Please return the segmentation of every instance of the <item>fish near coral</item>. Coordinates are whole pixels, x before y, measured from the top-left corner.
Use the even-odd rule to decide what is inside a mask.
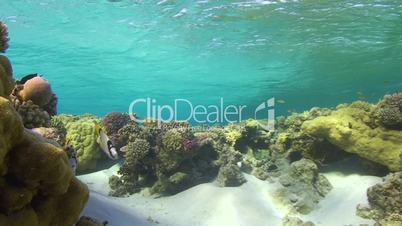
[[[105,132],[104,129],[97,124],[95,126],[98,137],[97,141],[101,148],[104,152],[110,159],[114,160],[118,159],[118,154],[116,149],[113,143],[108,137]]]

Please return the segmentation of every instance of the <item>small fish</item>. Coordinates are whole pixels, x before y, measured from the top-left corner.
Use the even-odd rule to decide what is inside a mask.
[[[281,104],[285,104],[286,102],[286,101],[282,99],[278,99],[280,100],[277,100],[277,103]]]
[[[74,174],[76,173],[77,165],[78,165],[78,161],[75,153],[73,153],[69,159],[70,167],[71,167]]]
[[[33,74],[30,74],[25,76],[20,80],[16,82],[19,84],[24,84],[29,80],[35,77],[41,77],[41,75],[37,73]]]
[[[391,82],[389,80],[385,80],[384,83],[385,85],[389,85]]]
[[[102,128],[97,124],[96,123],[95,127],[98,137],[97,141],[101,148],[108,157],[113,160],[117,160],[118,158],[118,154],[116,149],[112,142],[108,137]]]

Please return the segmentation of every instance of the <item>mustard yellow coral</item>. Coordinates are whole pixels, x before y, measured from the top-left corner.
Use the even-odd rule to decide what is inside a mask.
[[[91,170],[93,170],[97,167],[97,163],[104,157],[100,148],[97,142],[98,136],[96,132],[95,124],[99,124],[101,123],[100,119],[94,116],[90,115],[77,116],[71,115],[58,115],[60,116],[55,116],[51,119],[61,121],[64,125],[67,132],[66,138],[66,142],[74,147],[77,153],[78,166],[77,170],[80,172]]]
[[[56,225],[63,226],[70,226],[77,222],[80,213],[84,205],[88,198],[88,192],[87,187],[75,178],[69,165],[67,155],[63,150],[42,141],[25,130],[18,114],[7,99],[0,97],[0,215],[0,226],[52,226]]]
[[[361,102],[356,102],[350,105],[341,105],[334,111],[330,115],[318,117],[312,120],[304,122],[302,129],[308,133],[318,137],[324,138],[336,146],[347,152],[354,153],[362,157],[386,166],[392,171],[397,171],[402,170],[402,164],[401,160],[402,152],[402,131],[391,130],[380,127],[376,127],[372,128],[372,117],[371,113],[374,106]]]

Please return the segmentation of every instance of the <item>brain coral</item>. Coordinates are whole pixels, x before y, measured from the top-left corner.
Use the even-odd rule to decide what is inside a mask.
[[[51,89],[50,84],[46,80],[41,77],[38,76],[28,80],[23,86],[22,91],[21,89],[19,94],[24,102],[30,100],[35,104],[41,107],[42,107],[48,104],[51,100],[53,96],[53,93]]]
[[[100,119],[90,115],[77,116],[69,115],[57,115],[52,118],[53,122],[55,120],[61,121],[64,125],[67,132],[66,139],[66,143],[73,146],[77,152],[78,168],[77,167],[78,172],[81,172],[95,169],[97,167],[97,163],[101,160],[103,156],[102,151],[99,146],[97,142],[97,136],[95,128],[95,123],[100,123]]]
[[[0,215],[0,226],[52,226],[56,225],[65,226],[73,225],[78,219],[80,213],[88,198],[88,191],[86,186],[80,182],[74,177],[68,162],[67,156],[63,150],[42,141],[25,130],[18,114],[7,99],[0,97]]]

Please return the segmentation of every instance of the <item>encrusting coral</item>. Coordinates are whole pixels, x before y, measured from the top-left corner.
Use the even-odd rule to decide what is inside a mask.
[[[372,113],[375,107],[367,103],[358,101],[349,105],[339,105],[336,110],[332,111],[330,115],[326,116],[321,116],[303,123],[302,130],[306,133],[312,136],[327,139],[330,143],[347,152],[356,154],[361,157],[385,166],[392,171],[397,171],[402,170],[402,164],[401,160],[402,150],[400,147],[402,146],[402,131],[391,130],[381,127],[372,127],[374,126]]]
[[[381,183],[375,185],[371,187],[367,190],[367,194],[369,203],[369,206],[358,205],[357,210],[357,214],[362,217],[376,220],[379,225],[387,226],[402,225],[402,172],[398,172],[396,173],[392,173],[386,176]]]

